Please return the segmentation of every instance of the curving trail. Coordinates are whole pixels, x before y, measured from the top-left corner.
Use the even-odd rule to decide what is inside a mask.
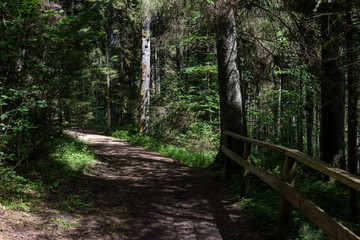
[[[21,239],[96,239],[167,240],[188,240],[202,239],[207,240],[224,239],[228,240],[243,239],[263,239],[253,226],[242,214],[234,201],[227,196],[225,186],[218,182],[212,173],[205,170],[189,168],[182,165],[173,160],[131,144],[117,140],[94,131],[72,128],[66,132],[88,142],[95,152],[96,160],[91,170],[86,176],[69,183],[67,194],[87,191],[87,201],[93,203],[90,207],[80,213],[74,214],[58,210],[53,213],[49,209],[38,218],[43,219],[43,224],[49,223],[47,231],[43,229],[26,233],[25,226],[22,236],[26,235],[30,238],[17,238]],[[56,228],[50,227],[49,218],[64,219],[74,223],[67,229]],[[39,220],[36,225],[40,225]]]

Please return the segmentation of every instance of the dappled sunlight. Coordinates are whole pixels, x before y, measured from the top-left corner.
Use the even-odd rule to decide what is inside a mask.
[[[87,200],[77,203],[82,210],[75,210],[74,213],[65,207],[56,207],[52,216],[47,213],[43,216],[39,215],[45,225],[49,225],[49,232],[42,238],[73,239],[190,239],[241,239],[247,234],[236,220],[242,218],[238,208],[227,208],[235,202],[227,199],[228,203],[222,202],[226,194],[223,188],[219,188],[218,184],[209,173],[204,170],[188,168],[173,160],[128,143],[87,130],[73,129],[65,131],[90,144],[95,153],[95,160],[86,175],[70,183],[66,194],[70,194],[87,191]],[[56,199],[57,205],[61,203],[62,199]],[[68,231],[58,231],[65,226]],[[84,202],[89,202],[89,205],[81,206]],[[69,198],[65,194],[63,198]],[[49,218],[54,219],[50,223]]]

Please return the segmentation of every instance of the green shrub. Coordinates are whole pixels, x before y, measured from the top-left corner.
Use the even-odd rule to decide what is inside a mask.
[[[159,153],[163,155],[177,160],[189,166],[194,167],[206,167],[212,163],[216,153],[214,151],[210,151],[199,153],[192,151],[184,147],[180,147],[170,144],[165,144],[161,142],[154,137],[150,135],[141,135],[137,134],[137,129],[133,126],[127,126],[119,128],[115,128],[110,135],[121,140],[130,142],[134,144],[139,145],[148,149]]]
[[[8,208],[16,210],[27,211],[36,205],[35,203],[40,200],[44,192],[54,191],[65,180],[80,176],[89,168],[94,157],[94,153],[83,143],[68,135],[65,134],[53,139],[48,143],[47,149],[42,150],[50,153],[42,158],[33,160],[26,165],[23,165],[18,172],[9,167],[0,165],[0,204]]]

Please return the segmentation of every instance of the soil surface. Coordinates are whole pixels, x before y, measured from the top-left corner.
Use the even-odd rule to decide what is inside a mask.
[[[49,197],[49,201],[43,202],[37,210],[25,213],[0,209],[0,239],[82,239],[87,240],[91,239],[180,240],[204,239],[208,240],[223,239],[228,240],[245,239],[256,240],[264,239],[251,222],[243,216],[235,201],[228,196],[226,186],[217,179],[214,173],[207,170],[190,168],[182,165],[176,161],[134,145],[109,137],[97,132],[73,128],[66,131],[89,143],[96,153],[96,160],[86,175],[70,181],[61,191]]]

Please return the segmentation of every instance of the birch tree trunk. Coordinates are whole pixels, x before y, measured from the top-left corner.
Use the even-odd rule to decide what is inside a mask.
[[[150,42],[150,28],[151,18],[148,16],[146,16],[143,22],[142,29],[142,44],[141,53],[142,51],[141,67],[142,75],[140,87],[140,95],[139,110],[138,133],[147,133],[149,126],[149,116],[150,94],[150,61],[151,57]],[[144,14],[147,15],[149,14]]]

